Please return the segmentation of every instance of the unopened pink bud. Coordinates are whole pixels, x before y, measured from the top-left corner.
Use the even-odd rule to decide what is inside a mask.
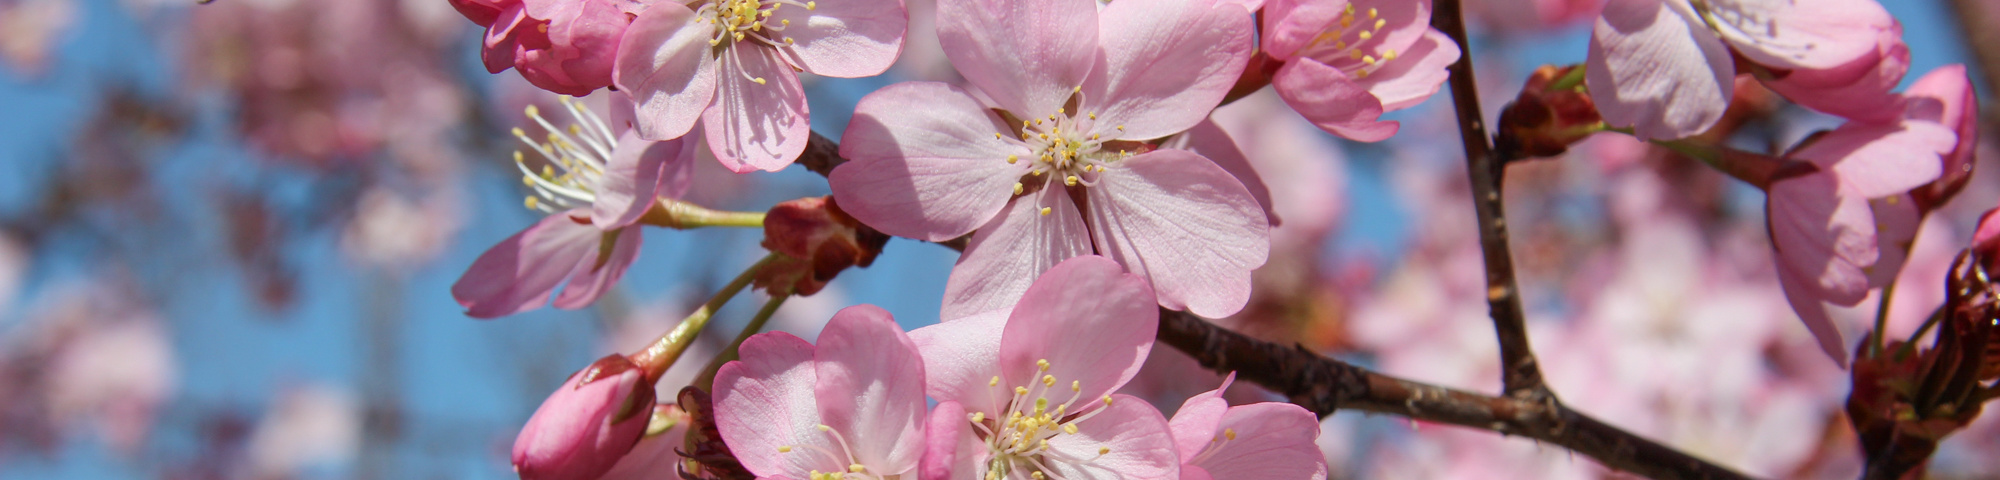
[[[512,454],[512,463],[523,480],[591,480],[602,476],[630,451],[646,430],[650,411],[655,401],[653,390],[640,369],[623,356],[610,354],[575,374],[539,407],[517,437]]]

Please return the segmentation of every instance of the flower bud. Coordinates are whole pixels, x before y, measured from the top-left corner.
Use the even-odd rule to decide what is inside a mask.
[[[756,285],[777,294],[787,290],[798,295],[810,295],[817,292],[840,272],[849,267],[865,267],[871,264],[888,240],[888,236],[862,225],[839,208],[831,196],[792,200],[776,205],[766,214],[764,248],[788,257],[776,260],[761,271]]]
[[[610,354],[574,375],[539,407],[517,437],[512,454],[512,461],[518,475],[525,480],[593,480],[605,474],[628,452],[646,431],[654,402],[654,390],[640,369],[623,356]]]
[[[679,406],[689,418],[683,446],[685,458],[678,470],[682,478],[735,480],[756,478],[737,459],[723,440],[716,422],[712,400],[708,393],[694,386],[687,386],[680,391],[677,398]]]
[[[1568,146],[1600,130],[1603,122],[1588,92],[1580,80],[1582,65],[1563,67],[1544,65],[1532,74],[1514,102],[1504,108],[1499,119],[1498,141],[1501,149],[1512,149],[1523,158],[1555,156],[1565,152]]]

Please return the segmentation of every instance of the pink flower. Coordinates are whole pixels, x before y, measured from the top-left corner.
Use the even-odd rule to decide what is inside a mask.
[[[1233,372],[1217,389],[1189,398],[1170,422],[1176,450],[1182,462],[1180,480],[1323,479],[1327,477],[1326,459],[1316,442],[1320,432],[1319,418],[1298,405],[1280,402],[1265,402],[1231,407],[1221,395],[1235,379]]]
[[[1095,1],[946,0],[939,4],[939,36],[953,64],[977,89],[970,91],[942,83],[910,82],[890,86],[863,98],[843,138],[841,154],[852,160],[833,171],[830,180],[835,198],[850,215],[885,233],[935,242],[977,231],[947,283],[944,319],[1011,306],[1035,277],[1066,258],[1096,253],[1111,257],[1158,288],[1160,305],[1218,318],[1240,310],[1249,297],[1249,272],[1267,259],[1269,223],[1257,199],[1232,174],[1197,152],[1140,144],[1190,129],[1206,117],[1238,77],[1250,53],[1251,16],[1238,5],[1207,0],[1136,0],[1112,3],[1099,12]]]
[[[1958,143],[1951,129],[1928,120],[1912,119],[1892,123],[1850,122],[1793,150],[1786,158],[1810,163],[1815,169],[1810,173],[1777,179],[1768,186],[1767,218],[1773,246],[1777,251],[1779,279],[1787,297],[1828,355],[1845,365],[1847,351],[1843,333],[1827,315],[1821,302],[1850,306],[1860,302],[1882,279],[1893,278],[1895,266],[1879,265],[1878,222],[1884,221],[1869,200],[1896,197],[1908,202],[1902,194],[1938,179],[1943,159]],[[1917,223],[1903,218],[1891,218],[1894,228],[1882,228],[1880,234],[1890,238],[1908,235]],[[1887,214],[1909,216],[1915,213],[1904,211]]]
[[[510,67],[516,68],[529,82],[541,88],[564,95],[581,96],[612,84],[612,69],[620,38],[632,20],[629,9],[635,2],[617,0],[449,0],[462,15],[488,29],[483,42],[482,59],[489,72],[498,73]]]
[[[881,478],[913,473],[923,450],[925,364],[918,358],[918,349],[885,310],[863,304],[837,312],[819,336],[817,347],[785,332],[764,333],[747,340],[739,347],[741,359],[722,366],[715,379],[716,422],[725,442],[744,467],[761,478],[807,479],[864,477]]]
[[[603,358],[575,374],[537,409],[516,439],[512,452],[512,464],[523,480],[593,480],[610,470],[635,444],[646,430],[654,400],[654,392],[641,370],[624,357],[614,354]]]
[[[1122,272],[1117,263],[1103,257],[1087,256],[1064,261],[1037,279],[1014,309],[992,311],[919,329],[910,333],[925,361],[928,395],[940,402],[931,417],[921,474],[926,479],[1128,478],[1133,479],[1177,479],[1179,463],[1169,426],[1159,412],[1139,398],[1111,394],[1137,374],[1152,344],[1159,314],[1151,291],[1142,278]]]
[[[535,107],[529,107],[528,115],[551,134],[547,143],[536,143],[516,128],[516,136],[547,160],[540,172],[533,171],[517,151],[515,163],[524,175],[523,181],[539,194],[526,198],[526,207],[551,215],[484,252],[452,287],[453,297],[475,318],[494,318],[540,307],[559,284],[568,283],[554,303],[558,308],[577,309],[591,304],[619,279],[636,257],[641,243],[640,229],[633,223],[655,203],[656,196],[676,198],[686,190],[694,153],[692,138],[657,142],[643,140],[630,130],[615,134],[610,125],[566,97],[563,102],[578,122],[573,129],[559,129],[540,117]]]
[[[807,103],[795,70],[832,77],[866,77],[887,71],[901,49],[907,20],[901,0],[892,3],[860,0],[701,0],[692,7],[676,2],[658,2],[641,12],[623,38],[615,72],[616,84],[639,104],[638,130],[645,139],[669,139],[686,135],[699,119],[716,158],[733,171],[778,170],[790,164],[804,150],[809,132]]]
[[[1380,141],[1393,135],[1399,127],[1399,122],[1377,120],[1382,113],[1414,106],[1438,91],[1447,77],[1446,67],[1457,60],[1461,52],[1452,39],[1429,27],[1430,1],[1384,0],[1272,0],[1264,11],[1263,49],[1274,59],[1286,62],[1271,83],[1288,104],[1321,129],[1356,141]]]
[[[1707,130],[1719,120],[1733,93],[1736,55],[1761,68],[1791,71],[1789,75],[1806,75],[1793,83],[1816,88],[1849,84],[1858,75],[1857,85],[1873,85],[1886,91],[1895,81],[1879,82],[1884,71],[1894,74],[1895,65],[1879,66],[1855,63],[1871,56],[1888,63],[1900,60],[1882,40],[1885,31],[1898,28],[1893,18],[1872,0],[1827,0],[1811,2],[1780,0],[1714,0],[1691,4],[1690,0],[1609,0],[1595,25],[1588,55],[1586,82],[1599,110],[1610,126],[1631,127],[1641,140],[1682,138]],[[1838,98],[1804,96],[1808,106],[1833,106]],[[1829,70],[1833,72],[1810,73],[1797,70]]]

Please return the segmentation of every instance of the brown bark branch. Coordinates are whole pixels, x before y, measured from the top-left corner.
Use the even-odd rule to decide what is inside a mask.
[[[1497,335],[1502,363],[1504,392],[1507,396],[1546,402],[1553,406],[1556,402],[1554,394],[1546,387],[1528,339],[1520,297],[1512,263],[1501,193],[1504,168],[1511,154],[1494,150],[1485,129],[1471,64],[1471,54],[1458,0],[1436,0],[1431,25],[1449,36],[1458,44],[1462,56],[1449,67],[1451,90],[1468,164],[1468,170],[1479,226],[1479,237],[1486,270],[1487,299]]]
[[[1536,439],[1589,456],[1607,467],[1659,479],[1742,479],[1746,476],[1628,432],[1552,402],[1485,395],[1395,378],[1317,354],[1300,347],[1265,342],[1214,325],[1187,312],[1163,310],[1157,340],[1192,356],[1204,367],[1221,372],[1236,372],[1239,378],[1265,386],[1324,417],[1342,408],[1401,416],[1417,420],[1457,425]]]

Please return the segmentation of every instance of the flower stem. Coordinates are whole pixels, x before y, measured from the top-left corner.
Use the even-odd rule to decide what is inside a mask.
[[[1885,347],[1885,338],[1891,301],[1897,284],[1895,278],[1891,278],[1887,284],[1883,286],[1878,303],[1877,316],[1874,325],[1874,331],[1870,345],[1869,358],[1879,357]]]
[[[673,329],[659,337],[646,349],[632,355],[631,360],[642,368],[650,381],[656,381],[674,364],[712,317],[714,313],[725,305],[738,293],[748,286],[763,267],[771,262],[779,254],[772,253],[758,261],[726,285],[701,307],[687,317]]]
[[[723,364],[739,359],[739,346],[751,336],[760,332],[783,303],[789,298],[789,294],[775,295],[766,303],[739,334],[732,341],[727,348],[708,363],[694,382],[693,385],[706,391],[712,391],[712,386],[716,373]]]
[[[739,227],[762,228],[765,216],[762,212],[742,212],[711,210],[692,203],[670,199],[658,199],[655,205],[640,218],[641,223],[660,227],[676,229],[687,229],[705,227]]]

